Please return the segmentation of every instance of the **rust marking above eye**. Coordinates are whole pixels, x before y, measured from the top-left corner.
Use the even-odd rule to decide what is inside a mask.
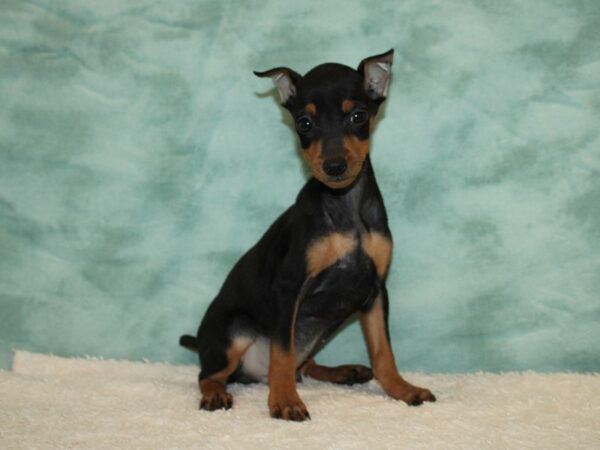
[[[355,105],[354,102],[348,99],[344,99],[342,103],[342,110],[344,113],[348,113],[353,109]]]
[[[362,235],[361,240],[361,246],[364,251],[374,263],[378,276],[383,279],[387,273],[390,264],[392,253],[393,244],[390,238],[378,232],[371,232]]]
[[[333,233],[315,241],[309,246],[306,254],[307,264],[307,271],[310,276],[315,276],[323,270],[329,267],[352,251],[357,247],[357,241],[352,233]]]
[[[304,110],[309,114],[313,116],[315,116],[317,112],[317,109],[315,104],[313,103],[309,103],[305,106]]]

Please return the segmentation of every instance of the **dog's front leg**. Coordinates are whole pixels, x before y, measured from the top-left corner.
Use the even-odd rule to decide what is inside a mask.
[[[369,310],[361,313],[360,318],[361,325],[367,345],[369,353],[374,376],[387,394],[396,399],[402,400],[412,406],[420,405],[425,401],[435,401],[435,397],[429,390],[412,385],[403,379],[398,372],[389,339],[388,318],[388,300],[386,286],[382,285],[380,292]]]
[[[270,360],[268,377],[269,383],[269,395],[268,404],[271,417],[287,420],[300,421],[311,418],[296,389],[296,357],[294,345],[294,334],[296,318],[300,305],[310,284],[306,281],[295,301],[289,302],[280,299],[277,323],[271,337]]]
[[[269,397],[268,401],[270,416],[276,418],[281,418],[285,420],[302,421],[311,417],[299,396],[296,389],[296,360],[293,348],[285,348],[278,342],[272,341],[270,353],[269,380]]]

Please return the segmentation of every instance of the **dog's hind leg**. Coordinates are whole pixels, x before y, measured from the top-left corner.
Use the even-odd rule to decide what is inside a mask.
[[[199,386],[202,396],[200,403],[200,409],[212,411],[218,409],[228,409],[232,407],[233,399],[226,389],[227,378],[235,371],[239,364],[241,358],[248,347],[252,344],[253,340],[247,337],[237,337],[230,340],[229,345],[224,346],[223,341],[217,342],[207,342],[203,341],[201,346],[199,346],[199,353],[201,365],[201,371],[199,377]]]
[[[372,370],[368,367],[361,365],[343,365],[334,367],[330,367],[319,365],[312,358],[301,366],[300,373],[303,375],[321,381],[349,385],[366,383],[373,378]]]

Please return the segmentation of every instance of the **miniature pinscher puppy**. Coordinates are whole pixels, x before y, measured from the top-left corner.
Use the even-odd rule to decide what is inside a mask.
[[[282,104],[292,115],[305,159],[312,175],[298,195],[295,203],[274,222],[258,242],[234,266],[200,324],[196,338],[186,335],[180,338],[181,345],[199,353],[201,368],[199,386],[202,395],[200,409],[212,410],[232,407],[232,397],[226,390],[226,383],[264,381],[269,383],[268,407],[271,417],[300,421],[311,418],[296,389],[297,378],[301,376],[342,384],[364,383],[375,377],[387,394],[410,405],[436,400],[431,391],[407,383],[398,372],[389,339],[386,279],[392,254],[392,240],[384,204],[369,157],[369,140],[375,116],[388,91],[393,54],[391,50],[385,53],[364,59],[356,70],[342,64],[328,63],[317,66],[303,76],[288,68],[282,67],[254,74],[272,79],[280,95]],[[318,365],[313,357],[348,317],[358,313],[373,369],[359,365],[328,367]]]

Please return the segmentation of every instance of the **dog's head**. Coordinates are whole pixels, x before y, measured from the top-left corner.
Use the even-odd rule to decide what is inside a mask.
[[[359,174],[369,151],[369,139],[374,118],[380,105],[387,95],[393,56],[393,49],[382,54],[366,58],[359,64],[358,69],[335,63],[328,63],[317,66],[303,76],[286,67],[279,67],[263,72],[254,72],[258,77],[270,77],[276,86],[283,105],[292,115],[302,148],[304,157],[308,163],[313,176],[330,188],[339,189],[350,186]]]

